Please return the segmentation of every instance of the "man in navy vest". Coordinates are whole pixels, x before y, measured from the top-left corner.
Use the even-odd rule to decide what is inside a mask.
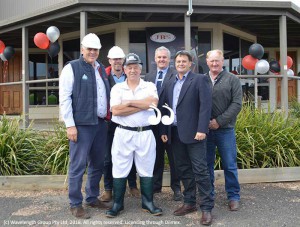
[[[99,208],[109,208],[108,204],[103,203],[98,199],[99,193],[99,184],[103,171],[103,166],[106,146],[107,132],[107,124],[105,119],[110,117],[109,102],[110,89],[104,66],[100,63],[97,60],[101,46],[100,40],[97,35],[90,33],[84,37],[81,43],[81,57],[68,63],[63,69],[60,78],[59,88],[60,106],[60,112],[66,126],[70,149],[69,180],[68,191],[69,189],[70,211],[74,217],[86,219],[90,217],[82,206],[83,197],[81,192],[83,176],[87,166],[87,179],[85,189],[86,196],[85,200],[87,206]]]

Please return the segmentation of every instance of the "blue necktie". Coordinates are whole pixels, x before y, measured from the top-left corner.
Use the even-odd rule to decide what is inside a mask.
[[[161,71],[158,72],[158,77],[156,85],[157,89],[158,93],[159,92],[163,81],[163,72]]]

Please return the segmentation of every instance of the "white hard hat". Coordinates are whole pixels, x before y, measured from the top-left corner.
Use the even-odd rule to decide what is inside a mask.
[[[107,57],[111,59],[118,58],[125,58],[125,55],[123,51],[120,47],[116,46],[113,46],[109,51]]]
[[[101,49],[101,45],[100,40],[97,35],[93,33],[90,33],[83,37],[81,44],[85,47],[88,48]]]

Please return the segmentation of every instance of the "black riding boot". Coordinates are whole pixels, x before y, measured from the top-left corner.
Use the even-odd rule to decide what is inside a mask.
[[[145,211],[157,216],[162,214],[162,209],[155,206],[153,202],[153,178],[151,177],[140,177],[140,184],[142,199],[142,209]]]
[[[113,178],[113,197],[114,201],[113,206],[110,210],[106,211],[106,216],[112,218],[117,216],[119,212],[123,210],[124,208],[124,196],[126,189],[126,184],[127,178]]]

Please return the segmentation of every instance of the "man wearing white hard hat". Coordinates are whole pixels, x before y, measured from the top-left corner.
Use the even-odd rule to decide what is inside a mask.
[[[108,77],[111,89],[115,84],[125,81],[127,77],[123,69],[123,65],[125,57],[123,50],[117,46],[113,46],[109,51],[107,56],[110,64],[106,69],[106,73]],[[112,174],[112,170],[111,149],[114,135],[117,124],[111,121],[108,126],[107,152],[106,152],[104,164],[104,188],[105,190],[99,199],[104,202],[108,202],[112,200],[113,179]],[[128,176],[129,191],[132,196],[136,197],[140,196],[139,190],[137,189],[136,178],[136,170],[134,162],[132,168]]]
[[[155,138],[148,120],[149,117],[155,117],[155,113],[153,109],[148,110],[150,105],[157,105],[158,99],[156,86],[151,82],[146,82],[140,78],[142,69],[142,64],[138,55],[131,53],[126,56],[124,66],[124,70],[127,76],[126,81],[117,84],[112,88],[110,101],[112,113],[112,121],[118,124],[115,133],[112,148],[113,178],[113,191],[114,203],[112,209],[106,211],[106,217],[116,217],[120,211],[124,210],[124,196],[126,188],[126,180],[132,166],[134,159],[136,168],[140,178],[140,184],[142,199],[142,209],[154,215],[162,215],[162,210],[153,204],[153,172],[156,154],[156,145]]]
[[[59,86],[60,108],[60,112],[67,129],[67,136],[69,140],[70,158],[69,170],[68,174],[69,180],[68,191],[69,189],[70,210],[73,216],[85,219],[90,217],[82,206],[83,198],[81,191],[82,185],[82,179],[87,166],[87,179],[85,189],[86,196],[85,200],[87,206],[98,208],[109,208],[109,205],[102,202],[98,199],[99,193],[99,184],[103,171],[103,167],[107,136],[107,126],[106,119],[110,117],[109,104],[110,88],[104,66],[100,63],[97,60],[101,46],[100,40],[97,35],[90,33],[85,36],[81,43],[81,55],[79,59],[71,61],[64,67],[60,76]]]

